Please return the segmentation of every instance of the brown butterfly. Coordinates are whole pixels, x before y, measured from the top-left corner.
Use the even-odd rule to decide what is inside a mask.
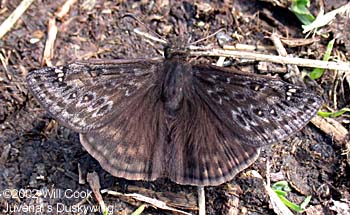
[[[115,60],[75,63],[64,66],[45,68],[33,71],[27,77],[28,86],[41,105],[56,119],[62,124],[80,134],[81,143],[92,156],[99,161],[102,167],[114,176],[134,180],[154,180],[160,177],[167,177],[179,184],[200,185],[218,185],[231,179],[239,172],[254,162],[259,154],[259,147],[281,141],[305,126],[314,115],[322,103],[321,98],[307,89],[284,82],[276,78],[243,73],[236,70],[209,65],[189,63],[186,50],[176,44],[165,48],[165,60],[143,59]]]

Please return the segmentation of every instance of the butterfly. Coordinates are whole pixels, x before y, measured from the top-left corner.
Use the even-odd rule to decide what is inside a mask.
[[[28,87],[37,100],[58,122],[80,134],[80,140],[85,149],[100,163],[103,168],[114,176],[134,180],[154,180],[162,177],[166,177],[179,184],[212,186],[221,184],[232,179],[235,175],[253,163],[259,155],[260,147],[282,141],[305,126],[315,114],[322,103],[322,99],[310,90],[287,83],[277,78],[244,73],[232,68],[226,68],[210,65],[189,62],[187,50],[177,43],[165,47],[165,59],[124,59],[78,62],[63,66],[51,67],[35,70],[28,74],[27,79]]]

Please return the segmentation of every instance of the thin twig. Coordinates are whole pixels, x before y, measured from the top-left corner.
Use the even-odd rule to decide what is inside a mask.
[[[55,14],[58,19],[62,19],[69,11],[72,6],[78,1],[76,0],[67,0],[56,12]]]
[[[288,54],[281,41],[276,33],[272,33],[270,37],[270,38],[274,44],[274,45],[276,49],[276,50],[280,56],[288,56]]]
[[[6,77],[8,81],[11,81],[12,80],[12,76],[10,74],[8,70],[8,66],[7,68],[8,64],[9,58],[8,56],[5,57],[0,51],[0,61],[2,65],[4,68],[5,77]],[[4,49],[0,50],[5,54],[5,50]],[[2,81],[2,79],[0,76],[0,81]]]
[[[321,130],[328,134],[337,142],[342,144],[346,142],[346,141],[349,136],[349,131],[340,123],[334,119],[330,118],[324,118],[317,115],[312,118],[311,122]]]
[[[47,39],[45,45],[44,53],[43,55],[42,66],[46,65],[48,66],[52,66],[51,59],[53,58],[54,52],[54,45],[58,31],[58,29],[56,25],[56,21],[55,18],[51,18],[50,20],[49,18],[48,29],[48,34]]]
[[[187,215],[191,215],[191,213],[190,213],[167,206],[167,205],[165,202],[152,198],[139,194],[134,193],[130,194],[124,194],[116,191],[105,189],[100,191],[102,192],[100,193],[106,193],[110,195],[117,196],[123,196],[130,197],[139,201],[141,201],[149,204],[156,208],[160,208],[162,209],[171,211]]]
[[[129,17],[134,19],[136,21],[142,26],[147,29],[148,32],[152,32],[154,34],[158,36],[158,38],[157,38],[153,36],[148,33],[144,33],[138,30],[134,29],[135,34],[136,33],[139,33],[147,38],[151,39],[155,39],[154,40],[164,44],[167,44],[166,40],[160,35],[156,32],[149,28],[149,26],[145,25],[139,18],[134,15],[130,13],[125,13],[121,18]]]
[[[224,45],[221,47],[225,50],[232,50],[249,51],[273,51],[275,50],[275,46],[261,45],[253,45],[238,43],[231,45]]]
[[[213,49],[209,51],[191,51],[189,55],[196,56],[215,56],[220,57],[220,56],[237,58],[252,59],[250,60],[273,62],[283,64],[291,64],[305,67],[318,68],[322,68],[326,69],[337,70],[350,71],[350,64],[343,62],[327,62],[325,61],[308,59],[292,57],[287,56],[287,57],[272,55],[240,51],[236,51],[230,50],[231,51],[217,49]]]
[[[152,35],[148,33],[144,32],[143,33],[140,29],[136,28],[133,31],[137,34],[138,34],[148,39],[150,39],[154,41],[160,42],[162,44],[167,44],[167,41],[163,39],[158,39],[160,38],[155,37]]]
[[[276,33],[272,33],[272,34],[270,37],[270,38],[274,44],[279,55],[280,56],[287,57],[288,55],[288,54],[282,43],[280,39]],[[288,70],[289,74],[292,78],[294,82],[294,84],[297,84],[298,82],[298,78],[300,78],[301,77],[299,68],[295,65],[287,65]]]
[[[27,9],[33,2],[35,0],[23,0],[20,4],[11,14],[1,25],[0,28],[0,39],[8,32],[17,21]]]
[[[194,45],[210,38],[214,36],[223,31],[226,31],[224,30],[226,29],[222,28],[213,33],[205,37],[191,43],[191,45]]]
[[[103,212],[108,211],[108,209],[105,204],[101,194],[100,192],[100,188],[101,188],[98,174],[96,172],[92,172],[87,174],[87,180],[94,194],[96,199],[100,206]]]
[[[204,215],[206,214],[205,203],[205,193],[204,186],[198,186],[198,203],[199,211],[199,215]]]

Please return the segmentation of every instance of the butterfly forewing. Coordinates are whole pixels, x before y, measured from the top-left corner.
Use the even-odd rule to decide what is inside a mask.
[[[76,63],[65,66],[49,68],[34,71],[27,76],[28,85],[31,90],[38,100],[46,109],[50,113],[63,124],[79,132],[84,132],[89,130],[98,128],[106,124],[114,115],[118,115],[126,109],[130,100],[133,96],[151,85],[151,79],[154,78],[156,69],[162,66],[155,61],[135,60],[131,61],[121,60],[115,60],[111,62]]]
[[[293,133],[299,130],[314,116],[321,104],[321,98],[304,88],[286,83],[278,79],[270,77],[264,77],[251,74],[244,74],[235,70],[212,66],[194,66],[193,71],[196,91],[201,98],[220,121],[224,125],[230,130],[231,135],[235,136],[241,143],[256,146],[260,146],[277,142],[284,139]]]

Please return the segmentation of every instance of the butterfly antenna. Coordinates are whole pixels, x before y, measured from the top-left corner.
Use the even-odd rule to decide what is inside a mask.
[[[191,45],[194,45],[210,38],[223,31],[226,31],[226,29],[222,28],[213,33],[205,37],[191,43]]]
[[[147,31],[151,32],[157,36],[157,37],[154,36],[148,33],[144,32],[143,32],[137,28],[134,29],[134,31],[135,33],[152,40],[155,41],[159,42],[163,44],[168,44],[168,42],[161,36],[156,32],[151,29],[146,25],[138,18],[132,14],[130,13],[125,13],[121,18],[129,17],[133,19],[142,26],[147,29]]]

